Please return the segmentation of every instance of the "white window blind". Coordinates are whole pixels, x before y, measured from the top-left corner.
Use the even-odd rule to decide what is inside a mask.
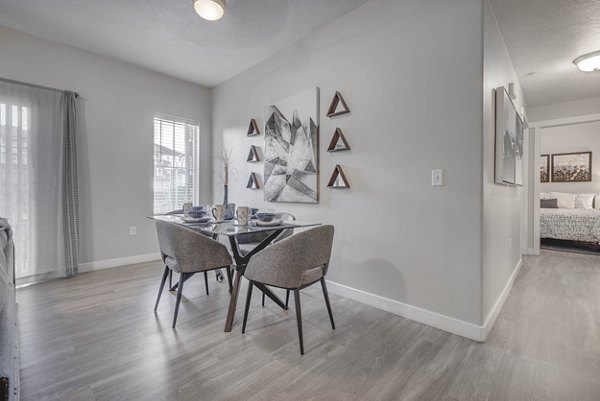
[[[154,214],[166,213],[181,208],[184,202],[197,202],[198,130],[198,123],[161,117],[154,117]]]

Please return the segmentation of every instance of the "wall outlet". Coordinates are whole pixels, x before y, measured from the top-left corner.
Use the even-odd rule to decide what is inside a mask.
[[[437,170],[432,170],[432,186],[442,186],[443,184],[443,170],[439,169]]]
[[[129,235],[131,236],[135,236],[137,233],[136,226],[130,226],[129,229]]]
[[[512,248],[512,238],[509,238],[509,246],[511,250]]]

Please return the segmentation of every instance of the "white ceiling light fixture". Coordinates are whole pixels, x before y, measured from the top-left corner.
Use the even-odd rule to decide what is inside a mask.
[[[225,0],[194,0],[193,2],[194,8],[197,14],[201,17],[207,20],[212,21],[220,20],[223,16],[225,11]]]
[[[595,52],[589,53],[576,58],[573,62],[581,71],[587,72],[600,71],[600,50]]]

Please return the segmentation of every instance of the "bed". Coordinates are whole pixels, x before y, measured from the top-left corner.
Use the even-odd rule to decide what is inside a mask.
[[[597,244],[600,243],[600,210],[594,209],[570,209],[540,208],[540,238],[564,240],[593,243]]]

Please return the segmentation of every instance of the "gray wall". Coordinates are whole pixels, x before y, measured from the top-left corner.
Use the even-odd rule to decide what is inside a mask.
[[[300,219],[335,224],[336,235],[329,279],[347,286],[475,324],[481,321],[480,296],[482,185],[482,4],[481,0],[443,0],[419,1],[374,0],[312,34],[295,45],[213,89],[213,128],[214,154],[220,154],[223,142],[234,148],[235,166],[239,178],[231,184],[230,199],[240,205],[269,207],[294,213]],[[268,204],[262,200],[262,192],[245,189],[249,171],[262,172],[262,165],[248,165],[245,160],[250,144],[263,145],[264,137],[248,139],[245,134],[250,118],[256,118],[262,127],[264,120],[263,106],[276,99],[295,94],[316,86],[321,88],[320,187],[320,205]],[[325,117],[327,107],[336,89],[342,92],[353,114],[333,119]],[[352,186],[351,190],[330,190],[325,186],[336,163],[342,165]],[[326,148],[336,127],[342,128],[352,148],[351,152],[328,154]],[[444,169],[446,183],[441,187],[431,187],[431,169]],[[222,201],[222,187],[216,178],[214,184],[215,201]],[[221,170],[220,164],[215,162],[216,176]]]
[[[483,272],[482,279],[483,301],[483,322],[487,319],[521,258],[522,208],[523,210],[522,188],[494,184],[495,127],[494,100],[494,89],[501,86],[508,88],[510,81],[515,83],[517,98],[514,102],[518,112],[524,104],[524,98],[518,79],[488,0],[484,0],[484,32],[483,97],[483,220]]]
[[[153,116],[156,111],[200,121],[202,161],[200,186],[202,200],[207,203],[210,198],[210,91],[200,86],[168,77],[104,57],[4,28],[0,28],[0,77],[77,91],[81,94],[80,115],[81,139],[79,143],[81,221],[81,263],[156,253],[157,247],[153,224],[145,218],[153,209],[152,167],[153,159]],[[137,226],[137,236],[128,236],[128,226]]]
[[[541,154],[550,154],[589,151],[592,151],[592,182],[540,183],[540,192],[547,192],[584,193],[600,193],[600,121],[545,128],[541,130],[540,141]]]

